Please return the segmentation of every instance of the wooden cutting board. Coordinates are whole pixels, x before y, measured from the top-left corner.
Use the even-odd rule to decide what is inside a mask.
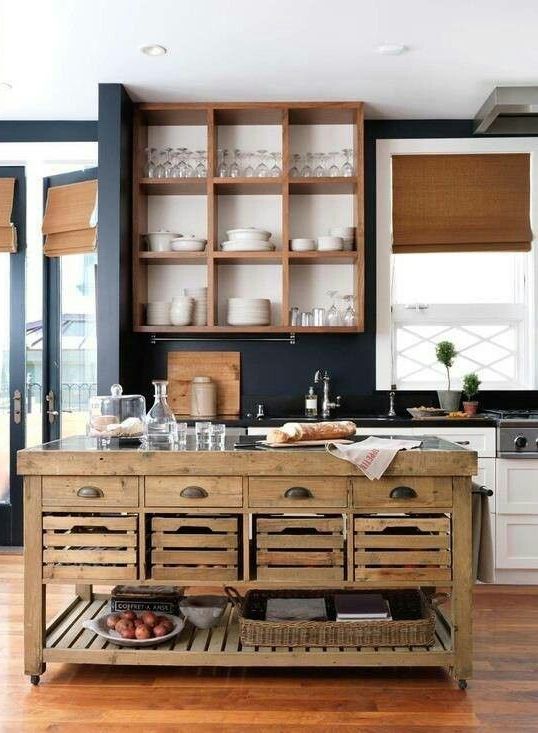
[[[184,351],[168,352],[168,387],[169,403],[175,415],[186,416],[190,415],[191,405],[191,383],[194,376],[208,376],[217,384],[217,410],[218,416],[238,417],[240,412],[240,352]]]

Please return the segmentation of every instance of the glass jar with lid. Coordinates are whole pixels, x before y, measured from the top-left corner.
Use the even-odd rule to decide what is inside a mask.
[[[144,423],[146,412],[146,405],[145,398],[141,395],[123,395],[122,385],[115,384],[111,386],[110,395],[94,396],[90,398],[88,424],[87,433],[92,437],[96,437],[101,444],[107,445],[112,438],[127,439],[133,440],[142,438],[144,431]]]

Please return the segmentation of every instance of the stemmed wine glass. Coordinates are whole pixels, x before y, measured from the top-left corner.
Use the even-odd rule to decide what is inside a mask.
[[[334,290],[330,290],[326,292],[332,300],[331,306],[327,313],[326,320],[327,326],[334,327],[341,326],[341,320],[340,313],[336,305],[336,300],[338,295],[338,291]]]
[[[155,177],[155,160],[156,148],[152,147],[145,148],[146,159],[144,169],[144,176],[151,178]]]
[[[194,169],[195,176],[201,178],[205,178],[207,175],[207,171],[205,157],[205,150],[196,150],[196,157],[197,163]]]
[[[164,178],[169,178],[173,177],[173,167],[171,159],[172,149],[171,147],[166,147],[161,155],[164,155],[163,170],[164,168]]]
[[[312,172],[313,158],[312,153],[306,153],[305,159],[305,163],[302,168],[300,173],[301,177],[312,177]]]
[[[245,164],[243,171],[243,176],[249,178],[254,177],[255,173],[252,163],[253,154],[249,152],[242,153],[242,158]]]
[[[354,295],[343,295],[343,301],[348,304],[343,317],[343,325],[347,327],[352,327],[356,325],[356,313],[354,307]]]
[[[270,171],[270,177],[277,177],[281,176],[282,172],[281,168],[279,164],[281,155],[279,152],[271,152],[272,165]]]
[[[229,173],[228,154],[228,149],[218,150],[218,156],[219,160],[217,170],[217,175],[220,177],[228,177]]]
[[[342,150],[345,160],[345,161],[342,167],[342,176],[348,177],[352,176],[354,172],[352,160],[353,150],[348,148]]]
[[[239,149],[234,149],[234,158],[230,167],[229,176],[235,178],[240,177],[241,173],[240,164],[240,159],[241,153]]]
[[[330,165],[328,171],[328,175],[331,177],[337,177],[340,175],[340,171],[336,162],[338,154],[336,151],[333,151],[328,154]]]
[[[267,157],[267,150],[257,150],[258,159],[259,157],[259,162],[255,170],[255,175],[258,177],[268,177],[270,173],[269,174],[269,169],[265,162]]]
[[[322,177],[325,175],[324,160],[324,153],[314,153],[313,155],[314,161],[317,161],[313,171],[313,177]]]
[[[289,171],[289,177],[300,177],[301,163],[302,159],[300,154],[296,153],[292,155],[293,164]]]

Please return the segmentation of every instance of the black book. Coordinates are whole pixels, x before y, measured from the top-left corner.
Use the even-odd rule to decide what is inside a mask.
[[[390,617],[388,605],[382,595],[378,593],[358,593],[356,594],[336,594],[334,598],[337,620],[346,619],[378,618],[385,619]]]

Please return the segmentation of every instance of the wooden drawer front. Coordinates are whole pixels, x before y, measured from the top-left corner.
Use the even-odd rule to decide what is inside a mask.
[[[138,506],[138,478],[134,476],[44,476],[42,484],[43,498],[43,506],[59,506],[63,505],[72,506]]]
[[[159,506],[166,507],[184,506],[211,507],[242,507],[242,477],[228,476],[184,476],[176,477],[166,476],[160,477],[150,476],[145,479],[145,500],[146,506],[153,507]]]
[[[354,520],[354,552],[355,580],[369,580],[374,581],[395,580],[439,581],[451,579],[451,549],[450,518],[445,515],[418,515],[396,516],[368,515],[356,516]]]
[[[81,579],[132,580],[137,578],[137,546],[138,542],[137,527],[138,517],[134,515],[108,514],[92,514],[45,513],[43,517],[43,574],[45,579]]]
[[[153,579],[172,580],[209,580],[219,581],[239,579],[239,518],[235,516],[154,516],[151,520],[151,553],[152,575]]]
[[[254,507],[330,507],[343,507],[347,505],[347,479],[331,477],[323,478],[301,477],[292,477],[288,478],[255,478],[249,479],[249,506]]]
[[[344,580],[345,553],[344,540],[344,528],[342,516],[320,516],[314,517],[293,517],[289,516],[275,517],[255,517],[256,561],[258,580],[328,580]]]
[[[366,478],[353,478],[353,507],[358,508],[373,506],[380,507],[399,507],[406,508],[415,506],[426,507],[435,506],[450,507],[452,503],[452,479],[448,477],[390,477],[372,481]]]

